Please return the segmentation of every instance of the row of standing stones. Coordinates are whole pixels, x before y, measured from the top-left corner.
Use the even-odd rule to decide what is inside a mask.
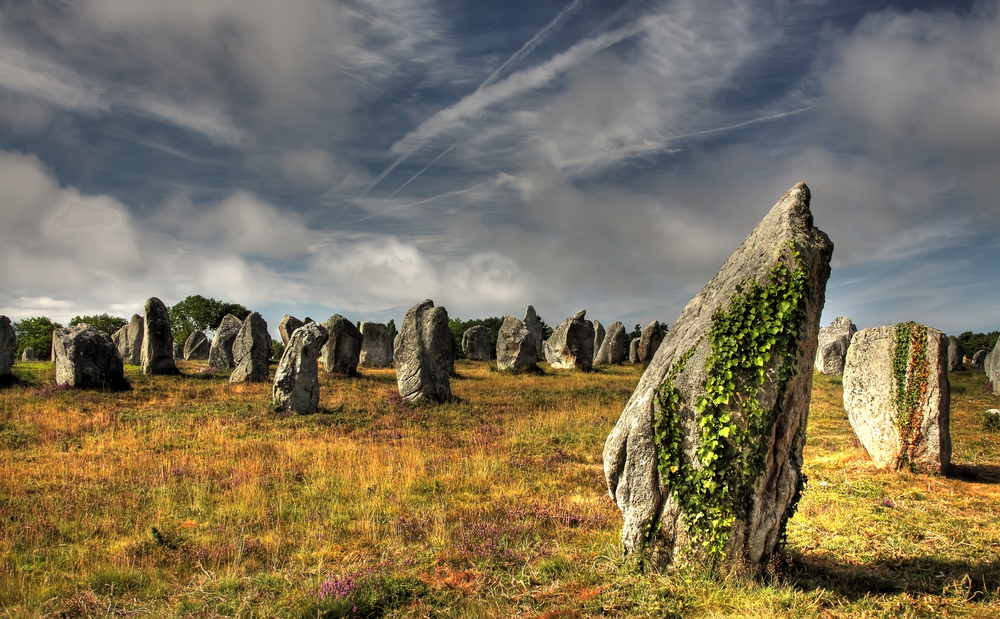
[[[711,280],[688,304],[669,332],[654,321],[632,343],[628,358],[647,367],[605,444],[603,454],[606,487],[623,514],[622,542],[627,553],[644,565],[659,569],[690,562],[761,565],[775,553],[803,488],[802,457],[814,370],[843,375],[845,408],[858,438],[878,467],[947,471],[950,461],[948,369],[963,359],[957,339],[914,322],[859,331],[848,318],[838,317],[828,329],[819,329],[833,246],[826,234],[814,227],[808,188],[800,182],[784,195]],[[301,413],[315,411],[319,403],[318,361],[331,373],[353,375],[363,354],[373,366],[388,365],[395,356],[399,393],[404,400],[448,400],[456,348],[445,309],[426,299],[409,310],[391,351],[383,324],[362,322],[360,329],[338,314],[322,324],[285,315],[279,329],[286,346],[273,383],[275,405]],[[113,385],[121,376],[122,359],[139,363],[147,374],[176,373],[167,310],[158,299],[150,298],[144,311],[111,339],[86,325],[59,330],[53,337],[58,379],[74,385]],[[499,370],[531,370],[541,357],[557,368],[589,369],[595,364],[616,364],[624,358],[624,327],[619,321],[605,329],[582,312],[563,321],[548,340],[541,340],[541,323],[530,305],[523,320],[507,316],[495,346]],[[243,321],[227,315],[208,348],[211,366],[234,368],[231,382],[267,380],[267,325],[256,312]],[[490,333],[481,326],[465,332],[461,345],[469,359],[489,359]],[[10,372],[14,335],[6,318],[0,316],[0,375]],[[993,387],[1000,384],[1000,341],[990,354],[980,350],[972,361],[983,366]],[[198,338],[185,343],[184,354],[203,354],[206,343]],[[90,360],[72,369],[66,360],[80,352]]]

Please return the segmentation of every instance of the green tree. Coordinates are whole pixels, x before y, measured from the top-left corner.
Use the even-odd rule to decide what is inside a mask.
[[[1000,337],[1000,331],[994,331],[987,334],[979,333],[974,333],[967,331],[958,336],[958,338],[966,354],[971,358],[977,351],[981,350],[992,351],[996,344],[998,337]]]
[[[391,346],[392,344],[393,346],[395,338],[398,333],[397,328],[395,324],[394,319],[390,319],[386,325],[387,329],[388,340]]]
[[[76,316],[69,321],[69,326],[74,326],[82,323],[86,323],[111,336],[112,336],[122,327],[128,324],[128,320],[120,317],[114,316],[105,313],[100,315]]]
[[[61,324],[52,321],[46,316],[27,318],[12,324],[13,328],[17,337],[17,345],[16,358],[19,359],[26,347],[32,347],[38,360],[51,360],[51,353],[52,335],[55,329],[63,328]]]
[[[169,308],[172,333],[175,341],[183,346],[191,332],[198,330],[211,332],[215,330],[226,315],[231,314],[242,320],[250,314],[250,310],[240,304],[232,303],[226,303],[199,295],[191,295]]]

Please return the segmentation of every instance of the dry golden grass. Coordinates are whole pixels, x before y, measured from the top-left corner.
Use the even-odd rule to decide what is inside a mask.
[[[620,555],[621,516],[604,488],[600,449],[642,372],[631,365],[587,374],[548,370],[545,375],[499,375],[484,363],[459,362],[451,404],[409,406],[398,400],[393,370],[369,370],[357,379],[324,378],[320,413],[306,416],[276,414],[270,406],[270,384],[230,386],[225,376],[185,362],[180,377],[145,377],[128,367],[132,390],[123,394],[53,389],[51,364],[19,364],[20,384],[0,391],[0,616],[390,616],[521,617],[654,616],[997,616],[1000,612],[1000,527],[996,524],[1000,475],[1000,434],[982,431],[978,416],[998,400],[985,392],[982,371],[953,374],[952,426],[957,472],[953,478],[878,472],[852,436],[837,381],[819,376],[815,382],[806,459],[810,484],[789,529],[789,555],[765,579],[711,578],[701,574],[644,575],[628,571]]]

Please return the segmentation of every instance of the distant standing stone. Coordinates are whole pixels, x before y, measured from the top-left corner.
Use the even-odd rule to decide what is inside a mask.
[[[948,336],[949,345],[948,352],[948,371],[958,371],[963,369],[963,364],[965,353],[964,349],[959,339],[955,336]]]
[[[359,358],[359,365],[364,367],[383,368],[391,366],[393,358],[393,354],[387,326],[381,323],[366,321],[360,321],[359,330],[362,336],[362,340]]]
[[[266,382],[269,377],[269,362],[271,354],[271,340],[266,322],[258,312],[252,312],[244,321],[235,339],[233,347],[233,354],[236,367],[230,376],[230,383],[257,382]]]
[[[428,299],[412,307],[406,314],[399,335],[399,343],[396,350],[397,380],[400,396],[407,401],[426,399],[443,402],[451,397],[450,378],[454,370],[454,336],[449,327],[447,310],[441,306],[435,307],[433,301]]]
[[[178,370],[174,362],[175,356],[175,345],[171,331],[169,315],[166,307],[161,300],[155,297],[150,297],[146,302],[144,306],[142,349],[140,363],[143,373],[148,375],[155,374],[177,374]]]
[[[593,323],[595,334],[594,344],[593,348],[594,352],[594,357],[593,364],[595,365],[600,348],[606,336],[606,331],[603,325],[598,321],[594,319]]]
[[[978,350],[975,354],[972,359],[972,364],[978,369],[983,369],[986,355],[987,355],[987,351],[983,350]]]
[[[0,378],[4,378],[13,376],[12,369],[15,359],[16,351],[16,334],[8,317],[0,315]]]
[[[639,348],[640,340],[639,338],[633,338],[630,343],[629,348],[629,363],[634,364],[639,363],[639,356],[638,352]]]
[[[917,470],[947,473],[951,459],[950,416],[950,389],[947,371],[949,340],[941,331],[914,323],[903,323],[898,325],[865,329],[855,335],[848,352],[843,375],[844,406],[857,437],[878,468],[897,470],[908,467]]]
[[[128,324],[120,328],[112,337],[125,363],[131,365],[141,366],[142,348],[144,329],[144,318],[135,313]]]
[[[496,347],[497,369],[501,371],[529,371],[536,368],[536,358],[537,345],[531,333],[523,321],[512,316],[506,316],[498,334]],[[487,338],[487,348],[490,342]]]
[[[834,319],[829,326],[820,329],[818,339],[818,345],[814,367],[816,371],[829,375],[843,375],[844,363],[851,341],[857,330],[850,318],[841,316]]]
[[[236,339],[243,325],[243,321],[231,314],[227,314],[220,322],[211,345],[208,358],[209,366],[215,369],[234,369],[236,365],[233,350]]]
[[[36,356],[33,347],[26,347],[23,352],[21,362],[32,362],[36,361]]]
[[[360,358],[363,336],[358,328],[349,320],[339,314],[334,314],[323,325],[328,334],[328,339],[321,352],[321,360],[327,373],[345,376],[356,376]]]
[[[288,410],[301,414],[308,414],[317,410],[320,398],[320,385],[318,377],[318,360],[321,348],[327,340],[327,333],[323,326],[313,322],[295,329],[278,364],[273,389],[273,403],[282,410]]]
[[[293,316],[285,314],[279,323],[278,327],[279,333],[282,339],[283,345],[287,346],[289,340],[296,329],[303,326],[304,322]]]
[[[613,323],[608,327],[606,335],[595,357],[594,365],[616,365],[621,363],[624,352],[624,348],[625,332],[623,323],[619,321]]]
[[[117,347],[107,334],[88,324],[81,324],[67,328],[57,329],[53,332],[53,346],[55,366],[56,384],[84,388],[124,389],[128,386],[124,376],[123,361]]]
[[[549,362],[554,368],[575,369],[586,371],[591,371],[593,362],[594,327],[591,321],[585,320],[586,310],[582,310],[572,317],[565,319],[553,333],[547,342],[546,356],[555,360]]]
[[[482,325],[474,325],[465,331],[462,338],[462,350],[466,358],[476,361],[488,361],[492,358],[491,351],[491,334],[489,329]]]
[[[524,325],[528,330],[536,347],[535,356],[535,363],[545,359],[542,322],[538,317],[535,308],[528,304],[523,321]]]
[[[641,332],[638,348],[638,360],[645,365],[650,363],[655,355],[664,337],[664,330],[658,321],[654,320],[645,328]]]
[[[186,360],[208,360],[211,348],[211,343],[205,333],[199,330],[194,330],[188,337],[184,345],[183,358]]]

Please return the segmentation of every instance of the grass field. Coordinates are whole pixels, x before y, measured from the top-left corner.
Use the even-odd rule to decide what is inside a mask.
[[[322,411],[309,417],[275,413],[270,406],[270,384],[230,386],[225,375],[182,361],[182,377],[144,377],[128,365],[129,393],[107,393],[55,388],[51,363],[18,364],[19,383],[0,392],[0,616],[349,617],[843,617],[1000,617],[1000,432],[983,428],[982,412],[1000,405],[986,390],[984,373],[976,370],[952,373],[952,432],[956,470],[951,477],[877,472],[855,439],[843,409],[839,378],[816,377],[805,458],[809,484],[789,528],[787,555],[761,578],[713,578],[700,573],[640,574],[627,568],[620,551],[621,516],[604,488],[601,458],[603,443],[640,376],[641,368],[627,365],[587,374],[549,370],[543,375],[500,375],[486,364],[462,361],[452,385],[455,403],[409,406],[397,397],[394,370],[366,370],[359,379],[323,378]]]

